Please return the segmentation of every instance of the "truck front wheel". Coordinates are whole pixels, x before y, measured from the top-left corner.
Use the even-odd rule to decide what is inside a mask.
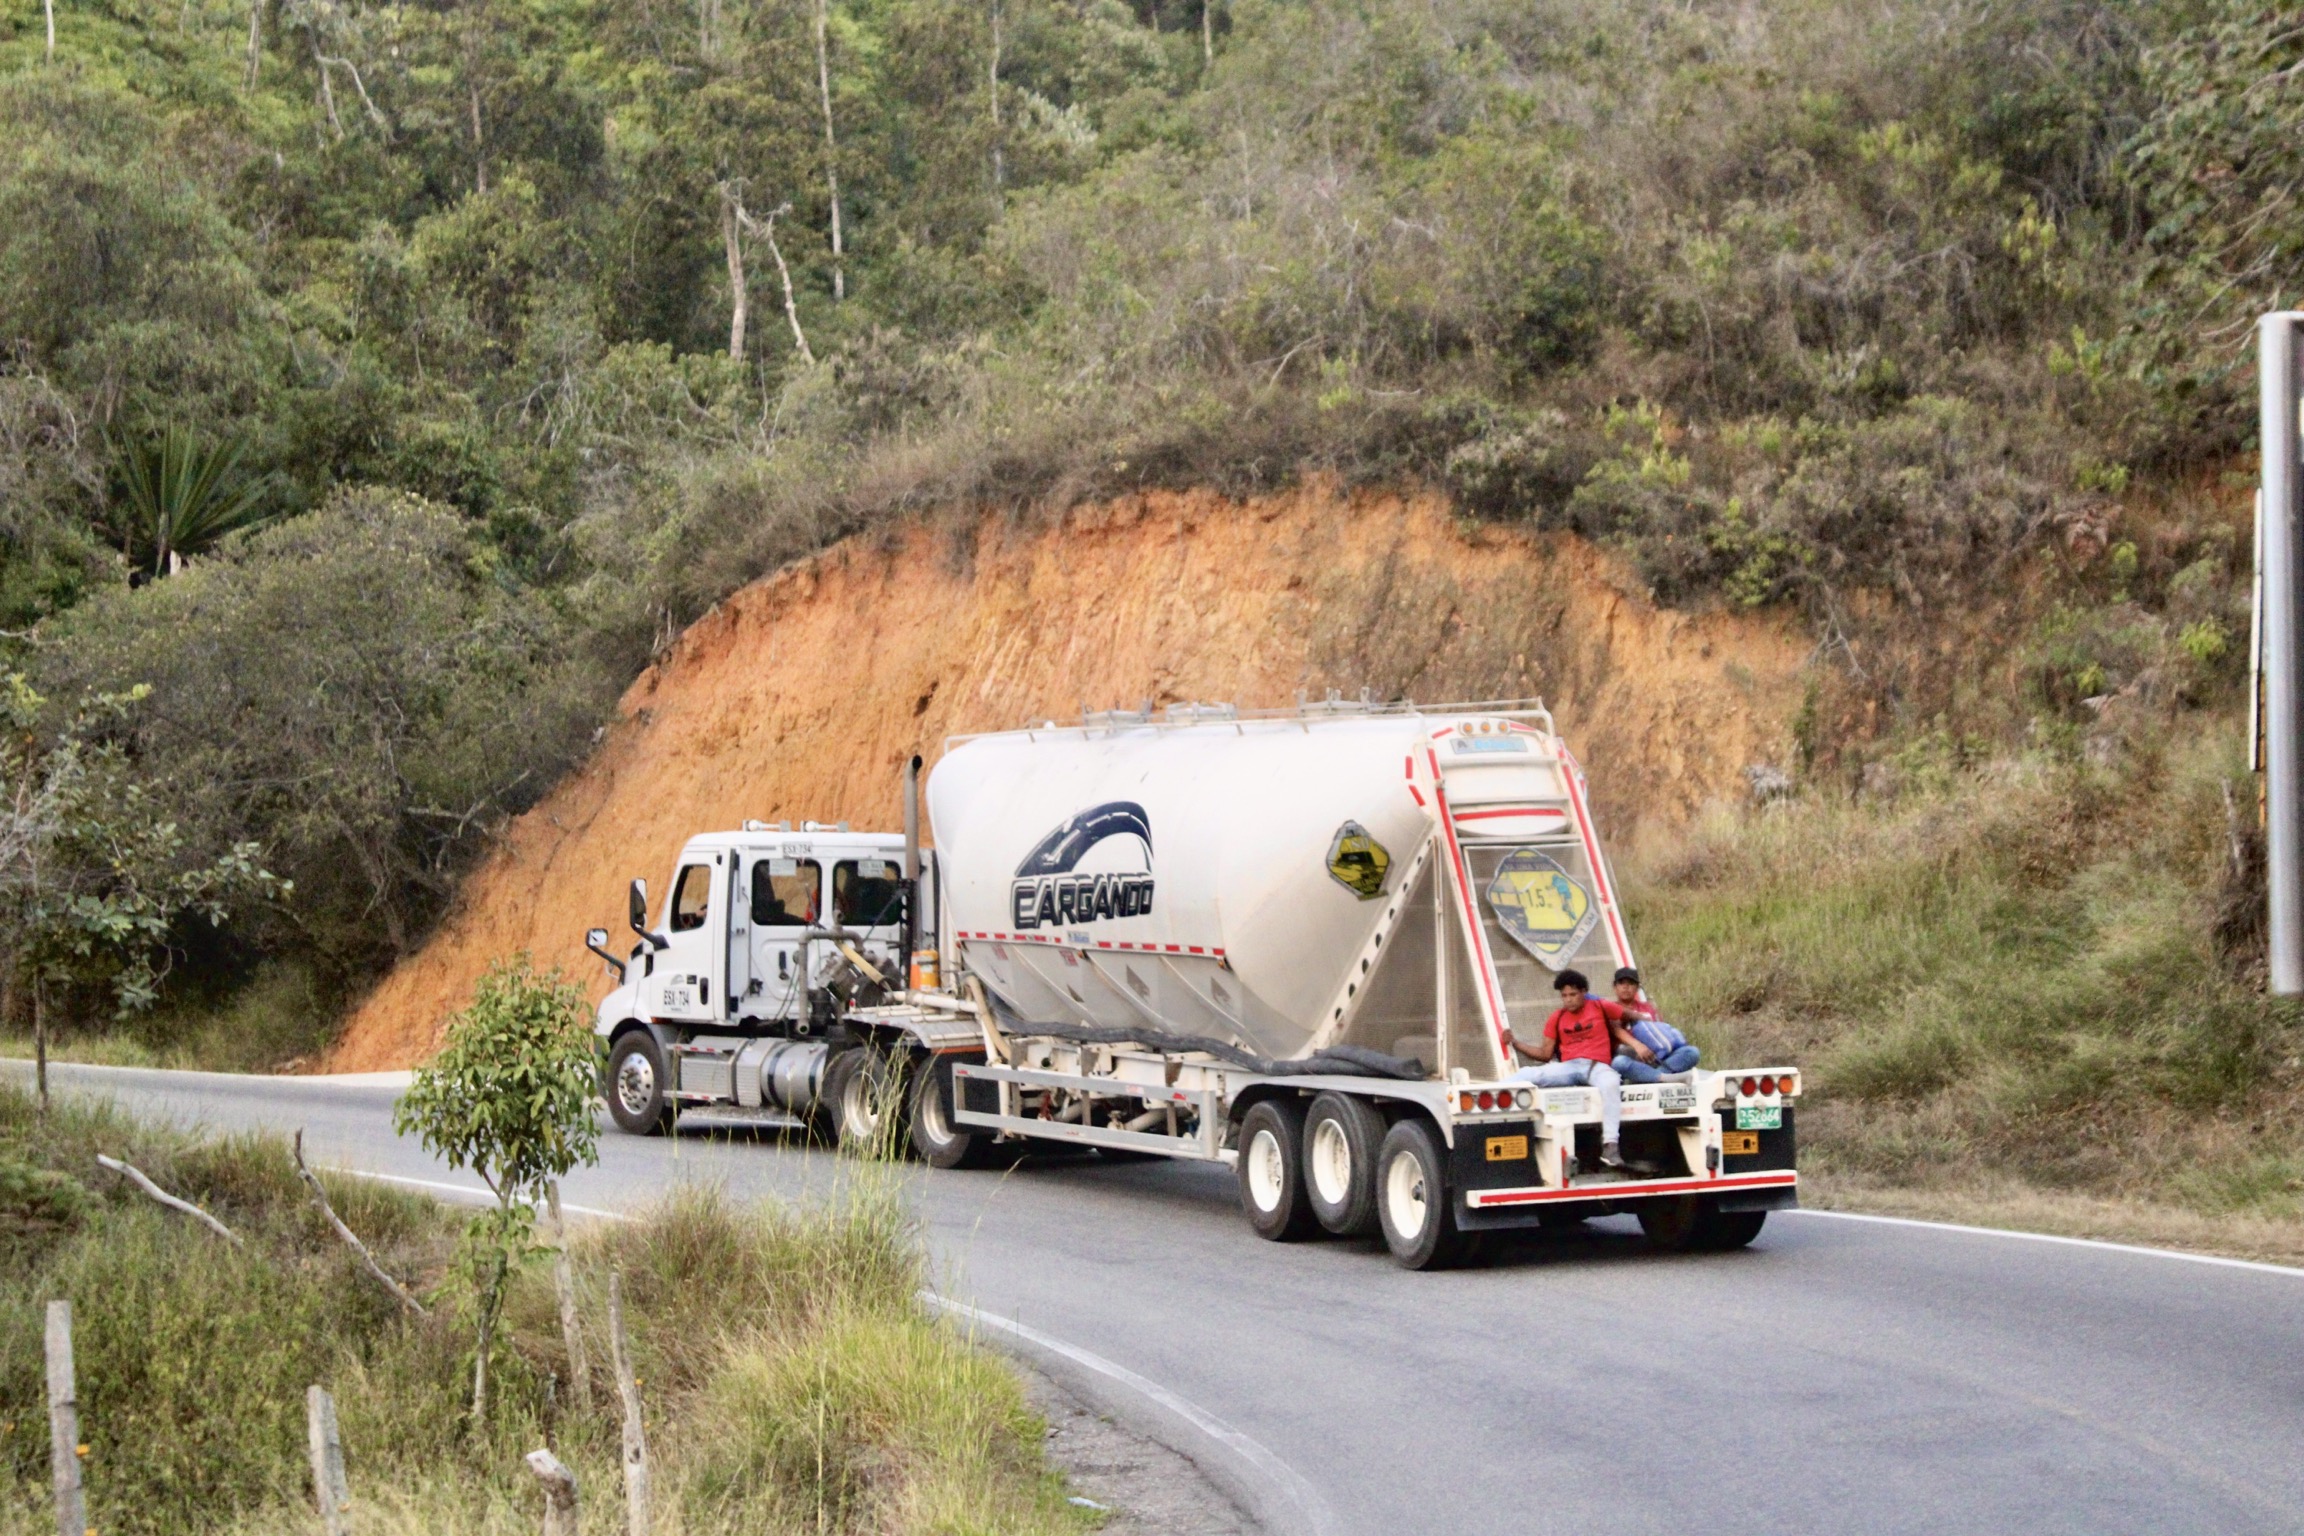
[[[1362,1098],[1325,1091],[1314,1098],[1306,1116],[1304,1149],[1307,1195],[1320,1225],[1339,1236],[1364,1236],[1377,1227],[1375,1170],[1378,1150],[1386,1130],[1383,1116]]]
[[[1470,1255],[1470,1237],[1455,1223],[1445,1176],[1446,1162],[1437,1134],[1426,1121],[1414,1116],[1397,1121],[1385,1136],[1376,1157],[1377,1208],[1383,1237],[1395,1260],[1405,1268],[1418,1270],[1452,1267]]]
[[[1258,1235],[1272,1241],[1296,1241],[1311,1236],[1319,1227],[1305,1190],[1300,1150],[1303,1142],[1304,1112],[1294,1100],[1268,1099],[1251,1106],[1243,1118],[1239,1134],[1237,1172],[1243,1208]]]
[[[646,1029],[635,1029],[620,1038],[612,1049],[607,1070],[607,1101],[612,1118],[621,1129],[635,1135],[653,1135],[665,1127],[665,1064],[656,1040]]]
[[[956,1169],[980,1166],[988,1160],[990,1137],[961,1128],[952,1115],[957,1098],[957,1086],[950,1059],[931,1058],[916,1067],[912,1079],[910,1134],[915,1151],[933,1168]]]

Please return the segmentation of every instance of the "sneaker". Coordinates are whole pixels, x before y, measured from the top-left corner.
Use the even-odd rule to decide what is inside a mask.
[[[1600,1161],[1603,1169],[1622,1171],[1626,1164],[1620,1154],[1619,1144],[1615,1142],[1605,1142],[1601,1148]]]

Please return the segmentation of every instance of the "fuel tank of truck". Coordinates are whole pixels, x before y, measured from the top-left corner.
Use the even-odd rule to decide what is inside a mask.
[[[1582,803],[1551,733],[1504,717],[1377,712],[1170,722],[1142,719],[980,736],[956,743],[930,775],[927,800],[944,883],[946,937],[1015,1022],[1147,1027],[1224,1039],[1263,1056],[1286,1058],[1341,1041],[1489,1076],[1502,1067],[1497,1026],[1550,1002],[1550,975],[1565,964],[1612,960],[1620,947],[1577,825]]]

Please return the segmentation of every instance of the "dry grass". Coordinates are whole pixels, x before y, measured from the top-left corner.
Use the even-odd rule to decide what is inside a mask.
[[[1042,1427],[1008,1369],[921,1310],[921,1251],[891,1178],[865,1167],[822,1207],[739,1209],[710,1191],[679,1194],[637,1223],[584,1230],[570,1246],[586,1325],[592,1409],[577,1409],[548,1266],[533,1265],[518,1280],[496,1359],[498,1401],[486,1425],[469,1421],[469,1333],[440,1287],[457,1220],[433,1204],[363,1181],[330,1181],[340,1210],[390,1267],[428,1293],[430,1318],[406,1318],[322,1227],[276,1138],[197,1143],[67,1104],[42,1125],[20,1094],[0,1090],[0,1534],[24,1536],[50,1528],[38,1313],[51,1296],[73,1300],[92,1520],[105,1533],[304,1533],[311,1528],[304,1462],[303,1390],[317,1380],[337,1396],[359,1529],[367,1536],[510,1536],[536,1530],[538,1498],[520,1455],[547,1444],[579,1475],[587,1531],[622,1531],[617,1410],[605,1324],[607,1274],[620,1270],[655,1464],[658,1536],[774,1531],[1064,1534],[1083,1527],[1042,1457]],[[86,1198],[57,1200],[53,1175],[80,1176],[98,1146],[125,1154],[232,1224],[249,1240],[238,1249],[114,1186],[89,1184]]]
[[[2187,1232],[2216,1249],[2284,1252],[2269,1234],[2304,1215],[2304,1026],[2296,1009],[2263,997],[2248,954],[2220,924],[2235,896],[2223,786],[2247,787],[2230,722],[2198,714],[2132,737],[2112,767],[2041,752],[1950,769],[1888,797],[1811,796],[1759,813],[1725,814],[1674,848],[1654,851],[1629,882],[1655,992],[1716,1059],[1793,1059],[1806,1067],[1812,1095],[1802,1117],[1803,1159],[1833,1198],[1878,1209],[2002,1210],[2004,1221],[2104,1222],[2123,1209],[2128,1232]]]

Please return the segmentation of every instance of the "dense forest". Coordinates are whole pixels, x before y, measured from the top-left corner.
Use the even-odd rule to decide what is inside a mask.
[[[1574,530],[1622,550],[1664,602],[1797,606],[1826,648],[1971,611],[2035,554],[2084,602],[2035,633],[2037,696],[1957,717],[1959,729],[2034,734],[2146,675],[2231,694],[2247,573],[2229,521],[2185,511],[2249,466],[2253,315],[2285,301],[2304,242],[2304,33],[2285,10],[2224,0],[1746,0],[0,0],[0,628],[5,630],[10,948],[64,1015],[224,1002],[252,982],[321,1010],[419,940],[482,840],[582,754],[618,688],[687,620],[760,571],[906,510],[959,504],[1041,508],[1150,484],[1252,490],[1306,474],[1446,486],[1469,515]],[[1824,689],[1802,725],[1808,772],[1960,708],[1957,678],[1877,661]]]

